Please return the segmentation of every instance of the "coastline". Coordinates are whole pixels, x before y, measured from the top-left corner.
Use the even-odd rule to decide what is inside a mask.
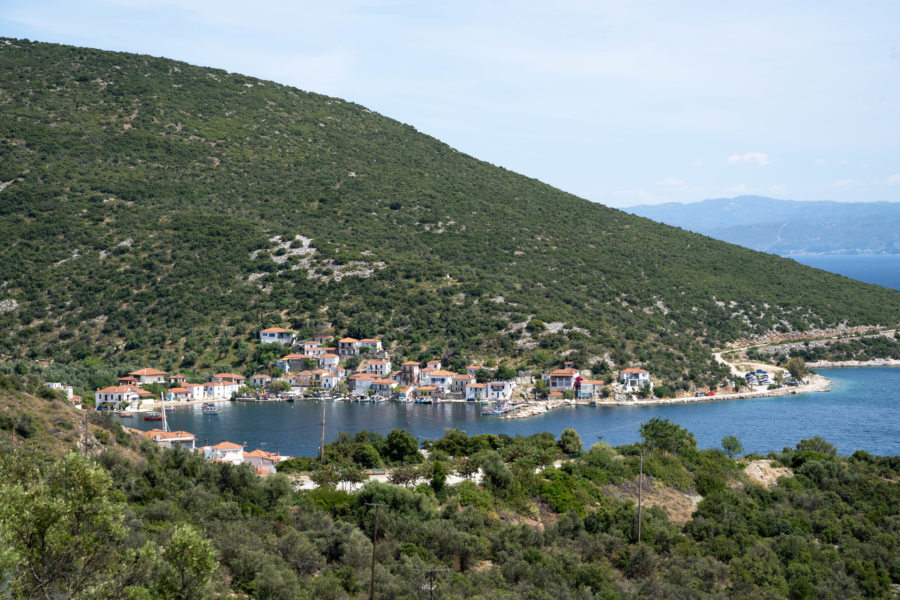
[[[900,367],[900,360],[896,359],[872,359],[867,361],[858,361],[854,360],[844,361],[830,361],[824,360],[807,363],[807,367],[815,369],[818,368],[857,368],[880,367]]]
[[[639,399],[624,401],[609,400],[596,402],[595,406],[637,406],[668,405],[745,399],[830,391],[832,381],[821,375],[812,374],[806,377],[807,383],[794,387],[785,387],[774,389],[764,389],[745,392],[740,392],[697,397],[693,396],[677,398],[663,398]],[[521,409],[501,417],[507,420],[521,419],[540,415],[565,405],[591,405],[586,401],[575,401],[556,400],[530,403]]]

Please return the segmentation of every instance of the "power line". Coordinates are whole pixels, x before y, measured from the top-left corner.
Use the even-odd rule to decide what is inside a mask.
[[[379,507],[388,505],[381,503],[368,503],[367,501],[366,506],[375,506],[375,514],[373,536],[372,543],[373,543],[370,588],[370,600],[374,600],[375,580],[376,550],[378,526]]]

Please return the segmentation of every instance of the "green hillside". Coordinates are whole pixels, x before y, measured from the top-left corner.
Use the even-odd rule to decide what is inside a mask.
[[[640,364],[672,380],[701,382],[716,373],[706,345],[774,329],[803,329],[840,324],[895,324],[900,318],[900,293],[864,284],[666,226],[585,201],[528,178],[468,157],[408,126],[351,103],[244,76],[157,58],[0,38],[0,286],[0,352],[11,358],[114,366],[150,363],[167,370],[225,365],[252,370],[255,332],[262,326],[285,323],[308,335],[327,322],[340,334],[381,337],[405,356],[509,357],[529,366],[553,364],[565,350],[581,367],[604,355],[617,365]]]

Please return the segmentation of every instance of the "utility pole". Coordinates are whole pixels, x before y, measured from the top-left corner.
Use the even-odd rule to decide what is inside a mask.
[[[373,537],[372,541],[373,545],[370,586],[370,592],[369,599],[374,600],[375,580],[376,548],[377,540],[378,524],[379,508],[387,505],[380,503],[366,503],[367,506],[375,506],[375,513]]]
[[[324,466],[324,459],[325,437],[325,426],[326,420],[325,403],[323,399],[322,404],[322,427],[321,434],[320,457],[320,461]]]
[[[638,511],[637,538],[639,546],[641,542],[642,512],[642,483],[643,475],[642,477],[643,457],[643,448],[644,444],[642,430],[642,421],[640,425],[641,429],[641,442],[640,451],[639,484]]]
[[[434,588],[435,590],[434,578],[436,573],[447,572],[451,569],[445,568],[435,568],[431,569],[419,569],[419,572],[425,573],[429,573],[430,577],[429,598],[433,600],[434,596]]]

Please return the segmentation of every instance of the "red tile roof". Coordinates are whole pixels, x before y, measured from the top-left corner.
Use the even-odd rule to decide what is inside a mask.
[[[638,368],[627,368],[621,371],[623,373],[648,373],[648,371]]]
[[[278,327],[272,327],[265,329],[261,330],[262,333],[294,333],[293,330],[286,329]]]
[[[166,372],[158,370],[151,368],[145,368],[129,373],[129,375],[141,377],[142,376],[151,376],[166,375]]]
[[[339,343],[349,344],[356,343],[360,340],[348,337],[340,340],[339,339]]]
[[[229,442],[225,441],[210,447],[216,449],[227,450],[242,449],[243,446]]]

